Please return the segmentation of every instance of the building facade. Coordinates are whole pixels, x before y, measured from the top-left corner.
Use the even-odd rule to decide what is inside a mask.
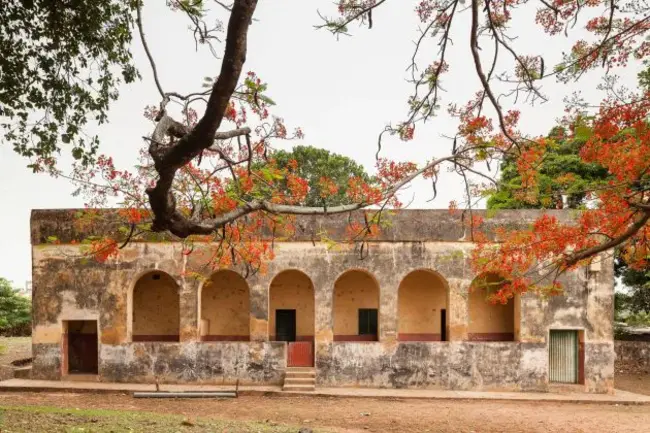
[[[613,318],[614,282],[612,259],[604,257],[593,266],[562,275],[565,294],[545,299],[529,292],[504,305],[487,304],[482,290],[470,290],[478,275],[473,275],[468,259],[473,246],[458,215],[436,210],[405,210],[392,213],[390,226],[365,247],[343,244],[329,249],[316,235],[325,229],[330,238],[342,238],[349,216],[299,217],[294,237],[275,244],[276,258],[268,263],[268,271],[244,277],[240,268],[209,271],[199,254],[184,254],[180,242],[135,242],[123,248],[117,258],[101,263],[82,256],[80,246],[70,241],[108,230],[103,224],[82,228],[75,226],[75,210],[40,210],[32,212],[31,229],[33,264],[33,378],[57,380],[79,373],[96,375],[99,381],[119,382],[204,383],[281,384],[287,366],[314,366],[317,386],[342,386],[547,391],[553,383],[572,383],[588,392],[613,392],[614,369]],[[502,211],[486,217],[485,229],[489,236],[498,227],[523,227],[539,215],[536,211]],[[569,213],[556,211],[558,218],[571,218]]]

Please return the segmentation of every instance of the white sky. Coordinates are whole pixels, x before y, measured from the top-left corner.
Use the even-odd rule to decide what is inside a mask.
[[[350,27],[354,37],[341,37],[339,41],[327,31],[313,28],[320,23],[316,8],[328,15],[334,14],[335,8],[330,1],[283,0],[279,1],[260,1],[250,33],[246,69],[256,71],[269,85],[269,94],[277,103],[272,112],[284,118],[289,129],[299,125],[307,135],[303,141],[279,143],[278,147],[288,148],[298,144],[314,145],[351,157],[372,171],[378,134],[388,122],[396,123],[404,118],[411,87],[405,80],[418,24],[414,9],[419,1],[391,0],[374,13],[374,29]],[[27,162],[13,153],[10,142],[0,144],[0,221],[4,229],[0,246],[0,276],[13,280],[16,286],[23,286],[31,277],[29,218],[31,209],[83,207],[83,199],[70,196],[73,188],[68,181],[33,174],[25,167]],[[156,61],[164,90],[186,93],[200,89],[203,77],[217,75],[221,64],[204,48],[195,53],[193,39],[182,16],[167,9],[163,0],[148,1],[144,11],[145,32]],[[416,139],[409,142],[386,140],[382,155],[394,159],[422,162],[449,153],[449,141],[440,136],[455,134],[456,122],[446,115],[446,104],[453,101],[463,105],[479,88],[469,50],[469,14],[464,12],[456,23],[447,59],[451,70],[441,81],[444,88],[441,115],[425,127],[416,126]],[[158,104],[159,99],[144,52],[136,35],[132,50],[144,80],[121,89],[121,97],[112,107],[109,124],[99,129],[103,152],[113,156],[118,168],[131,168],[143,143],[141,137],[151,132],[151,123],[142,116],[144,105]],[[530,134],[546,134],[563,111],[562,97],[577,89],[589,91],[591,99],[598,100],[595,87],[598,82],[598,74],[587,74],[578,87],[549,81],[542,86],[551,101],[534,107],[517,105],[523,111],[521,129]],[[559,60],[562,50],[568,50],[573,38],[568,40],[562,35],[550,39],[534,22],[534,11],[528,8],[514,19],[511,33],[519,38],[513,43],[520,53],[545,55],[548,69]],[[446,208],[450,200],[462,198],[461,182],[448,174],[439,184],[437,200],[430,202],[431,190],[428,181],[418,181],[403,194],[403,202],[413,201],[411,207]],[[419,58],[425,63],[437,59],[436,41],[430,41]],[[636,81],[636,69],[618,72],[632,88]],[[490,42],[484,41],[485,69],[489,68]]]

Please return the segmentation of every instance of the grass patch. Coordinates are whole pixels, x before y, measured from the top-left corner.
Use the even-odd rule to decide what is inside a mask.
[[[4,344],[0,344],[0,355],[4,355],[6,353],[7,349],[7,348]]]
[[[178,415],[141,412],[97,409],[64,409],[47,406],[0,406],[0,430],[4,433],[51,432],[78,433],[98,433],[155,432],[166,433],[191,432],[266,433],[297,433],[299,428],[294,426],[274,425],[258,422],[233,421],[199,418],[188,418]]]

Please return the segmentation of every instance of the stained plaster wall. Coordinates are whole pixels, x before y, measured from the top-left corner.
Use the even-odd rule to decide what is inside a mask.
[[[416,270],[407,275],[401,282],[398,291],[398,332],[401,339],[410,335],[428,335],[435,334],[439,337],[441,333],[441,310],[447,308],[447,288],[444,280],[432,272],[420,270]]]
[[[133,323],[133,336],[150,340],[154,340],[162,336],[173,337],[179,335],[179,288],[174,279],[164,272],[150,272],[140,277],[136,283],[133,292],[133,307],[132,311]]]
[[[205,260],[199,254],[183,255],[181,245],[174,243],[138,243],[127,246],[116,259],[103,264],[69,258],[80,252],[78,246],[34,244],[33,251],[34,326],[33,330],[34,378],[57,379],[61,377],[61,333],[63,320],[98,320],[100,345],[99,378],[106,381],[175,382],[190,381],[232,383],[238,378],[244,383],[280,383],[287,358],[285,343],[269,342],[269,288],[274,277],[286,269],[299,270],[308,276],[314,287],[315,305],[314,316],[316,369],[318,385],[341,386],[413,387],[425,388],[546,390],[548,386],[548,333],[550,328],[583,330],[585,337],[585,391],[605,392],[613,390],[613,266],[610,259],[604,259],[598,272],[577,271],[563,276],[566,294],[545,300],[532,294],[521,295],[519,337],[517,342],[467,342],[469,323],[469,288],[474,277],[469,264],[470,243],[459,241],[435,242],[373,242],[365,248],[363,261],[353,246],[329,249],[324,245],[307,242],[276,243],[276,259],[268,263],[268,272],[252,275],[247,281],[250,288],[250,342],[199,342],[199,279],[185,276],[201,270]],[[416,269],[431,269],[444,277],[449,288],[448,309],[449,342],[398,342],[398,286],[407,274]],[[138,277],[154,268],[169,274],[179,286],[180,316],[180,343],[132,343],[130,317],[133,286]],[[350,268],[365,271],[379,281],[379,342],[334,342],[334,286],[337,278]]]
[[[476,335],[495,334],[514,334],[516,318],[515,310],[519,310],[516,306],[520,301],[518,297],[511,300],[505,304],[489,302],[485,288],[477,288],[470,291],[469,298],[469,303],[470,321],[467,333]]]
[[[273,279],[270,284],[270,295],[268,323],[268,333],[271,339],[275,339],[276,329],[276,310],[281,309],[296,309],[296,336],[298,340],[305,340],[312,341],[314,334],[314,314],[315,304],[314,287],[312,282],[306,274],[297,270],[291,269],[282,272]]]
[[[205,325],[205,334],[222,339],[248,340],[250,332],[250,299],[248,286],[244,278],[236,272],[225,270],[214,273],[204,284],[201,288],[200,304],[201,318]]]
[[[372,276],[363,271],[357,270],[351,270],[346,272],[337,279],[334,285],[333,313],[334,317],[334,334],[337,338],[348,339],[358,335],[359,329],[359,309],[380,309],[379,296],[379,288]]]

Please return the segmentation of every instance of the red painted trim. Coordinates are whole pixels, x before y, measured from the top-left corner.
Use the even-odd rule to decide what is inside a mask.
[[[506,341],[515,341],[514,337],[514,333],[468,333],[468,341],[481,342],[488,342],[493,341],[491,342]]]
[[[250,337],[247,335],[205,335],[201,337],[201,341],[250,341]]]
[[[295,341],[303,342],[314,342],[314,336],[310,335],[297,335]],[[270,335],[269,337],[269,341],[278,341],[280,340],[276,340],[276,336],[274,335]]]
[[[585,384],[585,353],[584,342],[580,341],[578,348],[578,384]]]
[[[345,342],[343,341],[352,342],[374,342],[378,341],[378,337],[375,335],[334,335],[333,339],[335,342],[338,341]]]
[[[134,342],[179,342],[180,340],[179,335],[133,335],[132,340]]]
[[[398,341],[441,341],[441,334],[437,333],[398,333]]]

